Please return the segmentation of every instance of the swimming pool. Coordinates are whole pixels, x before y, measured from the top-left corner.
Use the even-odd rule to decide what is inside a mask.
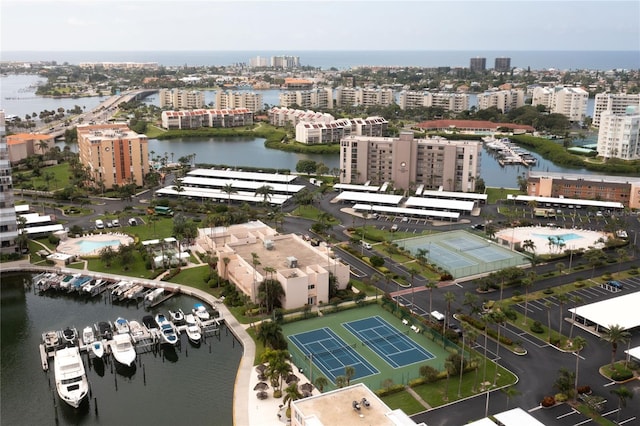
[[[547,239],[550,237],[552,237],[558,240],[567,241],[568,241],[585,238],[582,236],[574,233],[562,234],[556,234],[558,235],[550,234],[541,234],[533,233],[530,235],[540,238]]]
[[[91,253],[97,250],[99,250],[107,246],[119,246],[121,243],[121,241],[117,239],[111,240],[99,241],[85,240],[87,239],[75,243],[81,253],[82,254],[86,254]]]

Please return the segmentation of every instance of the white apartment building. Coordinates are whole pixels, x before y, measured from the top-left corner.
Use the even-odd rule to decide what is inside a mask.
[[[166,129],[195,129],[203,127],[211,127],[215,128],[224,127],[239,127],[253,124],[253,112],[245,108],[238,108],[234,109],[201,109],[181,111],[163,111],[161,115],[162,127]]]
[[[395,103],[395,96],[392,89],[372,88],[362,88],[358,87],[354,88],[341,86],[336,89],[335,98],[336,96],[336,105],[341,107],[360,106],[367,106],[365,107],[380,105],[387,106]]]
[[[588,92],[581,88],[571,87],[564,87],[558,86],[553,88],[541,87],[537,87],[533,90],[532,103],[533,106],[540,105],[544,105],[550,113],[564,114],[571,122],[583,121],[586,115],[588,96]]]
[[[231,110],[236,109],[246,109],[254,113],[263,109],[263,94],[250,92],[217,91],[215,101],[216,109],[227,109]]]
[[[601,113],[597,147],[598,154],[605,158],[617,158],[625,160],[636,160],[640,159],[640,109],[636,107],[627,107],[626,111],[624,115],[619,115],[615,114],[611,111],[605,111]]]
[[[11,167],[6,140],[5,119],[5,114],[4,110],[0,110],[0,253],[6,254],[18,252],[17,242],[18,234],[12,182]]]
[[[512,90],[489,91],[482,93],[477,96],[478,104],[478,109],[486,109],[491,107],[495,107],[504,113],[506,113],[511,110],[524,106],[525,104],[524,100],[525,94],[524,90],[520,89],[510,89]]]
[[[399,105],[402,110],[424,107],[438,107],[450,112],[458,113],[469,109],[469,94],[458,93],[436,92],[434,93],[426,91],[402,91],[399,95]]]
[[[258,56],[255,57],[251,58],[250,59],[250,66],[253,67],[268,67],[270,64],[270,58]]]
[[[275,126],[283,127],[289,124],[295,127],[298,123],[302,121],[318,123],[329,123],[336,120],[331,114],[317,112],[310,110],[302,110],[283,107],[273,107],[268,111],[269,123]]]
[[[201,91],[190,91],[178,89],[160,89],[159,94],[160,108],[170,108],[191,109],[202,108],[205,104],[204,93]]]
[[[291,91],[285,91],[280,93],[279,98],[280,107],[292,107],[294,104],[301,108],[309,109],[313,108],[328,109],[333,109],[333,90],[330,88],[317,88],[319,89],[300,91],[301,90]]]
[[[600,127],[600,117],[603,111],[609,111],[616,115],[624,115],[628,106],[636,106],[640,107],[640,94],[612,93],[599,93],[595,95],[595,100],[592,125],[596,127]]]
[[[307,144],[326,143],[337,143],[346,136],[352,135],[376,137],[380,137],[385,134],[388,126],[388,121],[382,117],[367,117],[369,118],[341,119],[327,122],[300,121],[296,126],[296,141]]]
[[[326,245],[315,247],[296,234],[281,234],[259,221],[253,221],[248,223],[223,227],[199,229],[198,243],[203,247],[210,248],[218,260],[217,269],[220,275],[234,284],[239,291],[249,296],[252,302],[258,302],[258,291],[260,284],[267,279],[274,279],[279,281],[285,293],[281,301],[283,309],[297,309],[307,304],[312,306],[329,302],[329,274],[335,275],[339,290],[346,288],[350,277],[350,267],[335,259],[330,246]]]
[[[335,93],[335,102],[338,107],[351,107],[356,105],[356,91],[359,89],[352,87],[347,87],[341,86],[336,88]]]
[[[396,188],[408,189],[412,184],[424,185],[425,189],[442,189],[448,191],[473,192],[475,188],[475,183],[480,171],[481,143],[476,141],[458,141],[441,138],[415,139],[412,132],[402,132],[398,138],[357,136],[351,135],[342,139],[340,153],[341,183],[360,184],[370,181],[377,186],[387,182],[393,182]]]

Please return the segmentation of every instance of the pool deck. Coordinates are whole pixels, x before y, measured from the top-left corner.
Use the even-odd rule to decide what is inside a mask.
[[[563,228],[547,226],[533,226],[531,227],[521,227],[504,229],[496,233],[496,238],[505,242],[510,245],[513,243],[521,245],[524,241],[529,240],[533,241],[535,245],[535,252],[537,255],[558,253],[560,248],[554,244],[550,244],[549,237],[556,237],[566,235],[577,235],[569,239],[563,241],[564,245],[562,250],[570,250],[586,249],[599,245],[598,241],[601,237],[606,241],[608,237],[607,233],[602,232],[576,228]]]
[[[83,252],[80,248],[79,243],[83,241],[100,242],[105,242],[117,240],[119,241],[118,246],[122,244],[126,245],[134,242],[133,238],[125,234],[117,232],[106,232],[108,233],[93,234],[89,234],[76,238],[68,238],[65,240],[60,242],[56,249],[57,252],[77,256],[94,256],[99,254],[99,252],[104,246],[95,249],[89,252]]]

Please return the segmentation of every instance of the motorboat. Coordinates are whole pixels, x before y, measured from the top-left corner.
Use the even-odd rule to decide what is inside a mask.
[[[116,297],[120,297],[129,289],[134,285],[134,283],[129,281],[119,281],[112,290],[111,294]]]
[[[171,320],[175,323],[182,323],[185,319],[184,312],[180,309],[176,310],[178,311],[172,311],[170,310],[168,311],[171,317]]]
[[[60,332],[56,331],[50,331],[43,333],[42,338],[44,345],[46,351],[49,352],[59,347],[61,342]]]
[[[142,319],[142,321],[145,327],[150,330],[152,329],[156,329],[159,327],[158,326],[153,316],[149,315],[145,315]]]
[[[90,277],[86,276],[81,276],[77,278],[73,281],[73,283],[69,286],[68,290],[69,292],[76,291],[80,291],[83,287],[84,286],[90,283],[91,279]]]
[[[129,326],[130,334],[133,338],[134,340],[139,339],[145,336],[145,334],[148,334],[142,324],[135,320],[133,320],[129,322]]]
[[[152,304],[153,303],[157,300],[161,298],[164,293],[164,289],[162,288],[157,288],[146,294],[145,298],[145,302],[148,304]]]
[[[64,277],[61,281],[59,285],[59,287],[66,290],[67,289],[72,286],[73,286],[73,282],[77,279],[81,277],[81,274],[75,274],[71,275],[68,275]]]
[[[81,403],[88,393],[89,386],[81,356],[78,347],[71,347],[56,351],[54,365],[56,389],[61,399],[71,406],[75,408],[79,407]]]
[[[185,316],[186,326],[186,331],[189,341],[195,344],[200,344],[202,337],[200,326],[197,324],[197,320],[193,314],[190,313]]]
[[[106,339],[108,340],[112,338],[113,333],[113,329],[110,323],[102,321],[98,323],[95,327],[97,332],[97,337],[99,338]]]
[[[82,288],[83,291],[87,293],[91,293],[98,290],[100,288],[105,284],[105,281],[101,279],[94,279],[89,283]]]
[[[178,341],[178,337],[173,325],[163,314],[157,314],[155,318],[157,324],[159,329],[160,329],[162,338],[164,342],[171,345],[175,345]]]
[[[121,317],[118,317],[114,323],[114,326],[117,334],[123,334],[128,333],[130,332],[129,321]]]
[[[136,352],[129,334],[117,334],[113,336],[113,341],[111,345],[113,355],[117,362],[123,365],[130,367],[134,363],[136,356]]]
[[[93,328],[89,326],[88,326],[83,329],[82,336],[82,341],[85,345],[89,345],[95,341],[95,334]]]
[[[206,321],[210,319],[210,315],[205,306],[201,303],[195,303],[194,308],[193,307],[192,312],[198,319],[202,321]]]
[[[63,330],[62,334],[63,340],[66,346],[71,346],[75,345],[78,335],[77,330],[74,328],[68,327]]]
[[[96,358],[102,358],[104,354],[104,344],[102,340],[97,340],[93,342],[92,342],[90,346],[90,349],[93,354]]]

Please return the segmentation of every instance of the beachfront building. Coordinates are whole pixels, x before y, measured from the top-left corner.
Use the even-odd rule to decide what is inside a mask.
[[[481,143],[476,141],[457,141],[436,137],[428,139],[415,139],[412,132],[402,132],[398,138],[386,137],[348,136],[341,140],[340,159],[340,183],[362,184],[368,181],[375,185],[381,185],[385,182],[393,182],[395,187],[407,190],[414,185],[422,185],[426,189],[440,189],[448,191],[473,192],[480,169]]]
[[[615,115],[625,115],[628,106],[636,106],[640,109],[640,94],[612,93],[598,93],[595,97],[592,125],[596,127],[600,127],[600,118],[602,113],[606,111],[612,112]]]
[[[469,67],[471,72],[484,72],[486,69],[486,58],[482,57],[475,57],[470,59],[470,67]]]
[[[437,108],[441,108],[445,111],[450,111],[455,113],[459,113],[469,109],[469,95],[462,93],[436,92],[420,91],[401,91],[399,95],[399,105],[402,110],[427,107]]]
[[[231,226],[200,229],[197,243],[202,247],[213,252],[218,261],[217,270],[220,276],[234,284],[239,291],[245,294],[255,303],[259,302],[259,285],[266,280],[277,280],[285,291],[281,301],[283,309],[297,309],[306,305],[315,306],[329,301],[330,275],[334,276],[338,289],[345,289],[350,279],[350,267],[334,258],[331,248],[327,245],[314,246],[297,234],[281,234],[258,220]]]
[[[501,72],[507,72],[511,71],[511,58],[509,57],[497,57],[496,59],[495,57],[494,67],[494,71]]]
[[[583,121],[586,115],[588,96],[588,92],[581,88],[557,86],[555,87],[535,87],[532,94],[532,106],[543,105],[549,112],[561,114],[565,115],[570,121],[575,122]]]
[[[163,111],[161,114],[161,122],[162,127],[169,130],[174,129],[195,129],[203,127],[211,127],[216,128],[225,127],[241,127],[253,124],[253,112],[246,108],[238,108],[234,109],[202,109],[179,111]]]
[[[217,91],[215,101],[216,109],[221,110],[227,110],[246,109],[254,113],[263,109],[263,97],[261,93],[229,91],[221,91]]]
[[[634,177],[599,175],[572,173],[535,171],[528,171],[527,186],[527,194],[530,196],[604,201],[620,203],[626,207],[634,209],[640,209],[640,177]]]
[[[285,91],[280,93],[279,98],[280,106],[287,108],[295,105],[299,108],[309,109],[313,108],[328,109],[333,109],[333,90],[330,88],[318,88],[316,89],[301,91]]]
[[[425,423],[416,424],[402,409],[392,410],[370,389],[365,384],[359,383],[353,385],[292,401],[291,406],[291,426],[329,426],[341,424],[360,424],[386,426],[426,426]]]
[[[0,110],[0,253],[5,254],[17,253],[19,249],[17,245],[18,229],[14,204],[14,198],[11,171],[11,166],[7,146],[5,126],[5,114],[4,110]]]
[[[628,106],[624,115],[620,115],[616,114],[612,111],[605,111],[601,113],[597,147],[598,155],[606,159],[613,158],[618,158],[624,160],[636,160],[640,159],[640,109],[635,106]]]
[[[6,136],[6,141],[8,148],[8,154],[10,162],[14,164],[31,156],[36,155],[43,155],[51,149],[56,144],[53,136],[45,134],[20,133]]]
[[[159,98],[160,108],[168,108],[191,109],[202,108],[205,104],[204,94],[202,91],[175,89],[159,89]]]
[[[114,123],[112,124],[90,125],[79,125],[77,128],[79,159],[82,165],[88,168],[93,183],[99,187],[108,189],[116,185],[125,185],[133,183],[141,187],[144,182],[144,176],[149,173],[148,150],[148,140],[146,135],[137,133],[129,129],[127,125],[122,123]]]
[[[506,113],[511,110],[524,106],[525,104],[524,100],[525,94],[524,90],[520,89],[511,89],[507,90],[487,91],[477,96],[478,105],[478,109],[486,109],[491,107],[495,107],[504,113]]]

